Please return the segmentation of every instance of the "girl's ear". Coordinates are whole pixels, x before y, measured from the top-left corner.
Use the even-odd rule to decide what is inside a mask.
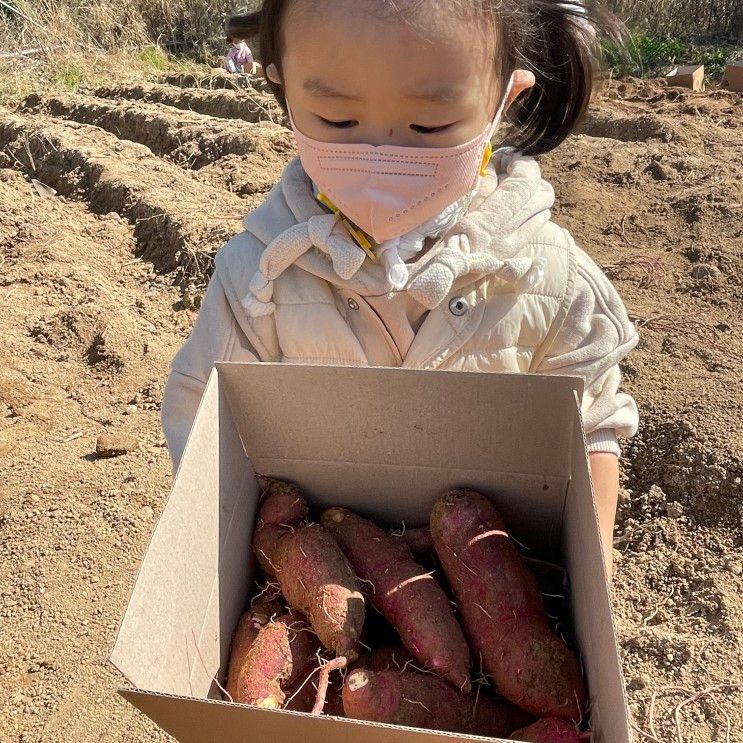
[[[513,79],[512,86],[504,106],[504,111],[508,109],[514,101],[518,98],[521,93],[535,85],[535,76],[531,71],[520,69],[516,69],[513,74]]]
[[[266,76],[269,80],[275,84],[280,85],[284,84],[281,77],[275,64],[271,63],[266,69]]]

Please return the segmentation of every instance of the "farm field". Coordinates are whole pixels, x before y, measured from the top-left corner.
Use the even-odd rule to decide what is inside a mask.
[[[114,693],[120,679],[106,661],[142,555],[171,485],[170,464],[160,427],[159,407],[169,362],[193,324],[215,251],[240,229],[243,215],[260,203],[294,153],[292,136],[269,93],[208,72],[165,76],[151,82],[32,95],[17,109],[0,109],[0,407],[0,741],[151,741],[168,739]],[[555,216],[614,280],[641,332],[641,345],[624,363],[625,385],[641,405],[642,429],[625,451],[620,511],[616,533],[614,595],[625,677],[639,742],[728,743],[743,729],[743,539],[743,116],[740,95],[714,88],[702,94],[668,87],[664,80],[614,80],[594,103],[581,131],[540,162],[557,193]],[[106,433],[128,454],[98,459],[95,441]]]

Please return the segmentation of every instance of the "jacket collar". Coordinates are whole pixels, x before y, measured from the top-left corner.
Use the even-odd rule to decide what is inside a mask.
[[[521,247],[550,219],[554,196],[553,188],[542,178],[536,161],[506,149],[496,151],[476,197],[464,217],[444,235],[416,262],[409,264],[410,280],[405,290],[430,310],[445,300],[456,282],[493,273],[505,281],[532,286],[542,280],[544,267],[542,261],[514,257]],[[388,294],[393,291],[381,266],[371,263],[333,214],[328,214],[314,197],[311,182],[296,157],[288,166],[281,181],[270,193],[263,205],[245,218],[245,228],[267,246],[261,257],[259,269],[250,284],[250,294],[242,301],[250,315],[258,316],[273,313],[273,281],[290,266],[294,265],[335,285],[367,296]]]

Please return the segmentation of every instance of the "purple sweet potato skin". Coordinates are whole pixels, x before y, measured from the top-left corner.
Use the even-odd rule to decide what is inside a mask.
[[[523,741],[529,743],[580,743],[581,738],[579,734],[571,723],[559,718],[549,718],[540,720],[525,728],[518,730],[512,734],[511,740],[518,741]]]
[[[329,532],[318,524],[300,524],[299,514],[307,515],[307,504],[296,489],[285,490],[274,482],[274,490],[264,501],[259,514],[258,524],[253,537],[253,549],[266,574],[276,578],[288,603],[307,616],[311,624],[324,646],[337,654],[352,658],[356,656],[356,648],[364,626],[365,606],[359,583],[348,561]],[[279,520],[280,524],[270,522]]]
[[[270,480],[264,492],[261,508],[259,512],[259,518],[264,524],[279,525],[294,527],[307,519],[308,509],[306,501],[297,486],[277,480]]]
[[[397,541],[371,522],[345,509],[335,508],[323,513],[322,522],[335,538],[359,577],[371,588],[367,593],[373,606],[395,627],[403,643],[418,661],[428,670],[433,671],[465,693],[471,690],[469,671],[471,664],[469,648],[446,594],[433,577],[413,560],[406,545]]]
[[[506,703],[472,693],[465,696],[437,676],[409,671],[376,671],[361,669],[349,673],[343,688],[343,703],[346,716],[355,719],[451,732],[498,737],[508,736],[513,730],[531,719],[526,713]]]
[[[514,729],[522,727],[533,720],[533,716],[520,708],[503,699],[496,699],[481,693],[472,706],[473,711],[471,727],[468,731],[472,734],[495,738],[508,736]],[[470,695],[470,699],[476,696],[474,692]]]
[[[454,491],[437,502],[431,515],[431,530],[437,553],[456,597],[461,615],[476,657],[480,657],[502,696],[538,717],[557,717],[571,720],[580,719],[586,701],[586,691],[578,659],[550,629],[536,582],[508,537],[502,519],[486,497],[471,491]]]
[[[434,552],[434,547],[429,526],[414,528],[407,528],[402,533],[398,532],[394,532],[390,534],[394,539],[399,540],[406,544],[414,556]]]
[[[319,524],[311,524],[284,535],[280,540],[277,553],[279,569],[277,579],[289,604],[306,614],[325,647],[339,655],[354,657],[364,623],[365,605],[356,576],[348,561],[329,532]]]
[[[280,709],[286,699],[284,690],[292,685],[310,663],[318,650],[319,643],[303,617],[295,612],[289,612],[268,622],[260,628],[235,672],[234,693],[230,692],[234,701],[272,709]]]
[[[415,663],[413,657],[405,646],[400,643],[396,645],[387,646],[377,649],[360,659],[358,667],[373,671],[402,671],[411,664]]]

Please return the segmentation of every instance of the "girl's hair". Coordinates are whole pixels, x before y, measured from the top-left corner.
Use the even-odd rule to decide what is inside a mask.
[[[485,14],[495,33],[501,84],[505,84],[512,71],[518,68],[529,70],[536,76],[536,84],[520,96],[508,111],[508,118],[515,128],[507,143],[528,155],[538,155],[554,149],[577,127],[585,113],[600,72],[599,30],[621,44],[623,26],[613,15],[596,7],[591,0],[449,0],[458,11],[465,9]],[[264,0],[260,10],[231,16],[227,25],[227,34],[238,39],[257,37],[263,69],[274,63],[280,73],[283,48],[282,20],[291,0]],[[269,81],[270,88],[281,105],[286,108],[283,87]],[[405,1],[380,0],[381,5],[404,10]]]

